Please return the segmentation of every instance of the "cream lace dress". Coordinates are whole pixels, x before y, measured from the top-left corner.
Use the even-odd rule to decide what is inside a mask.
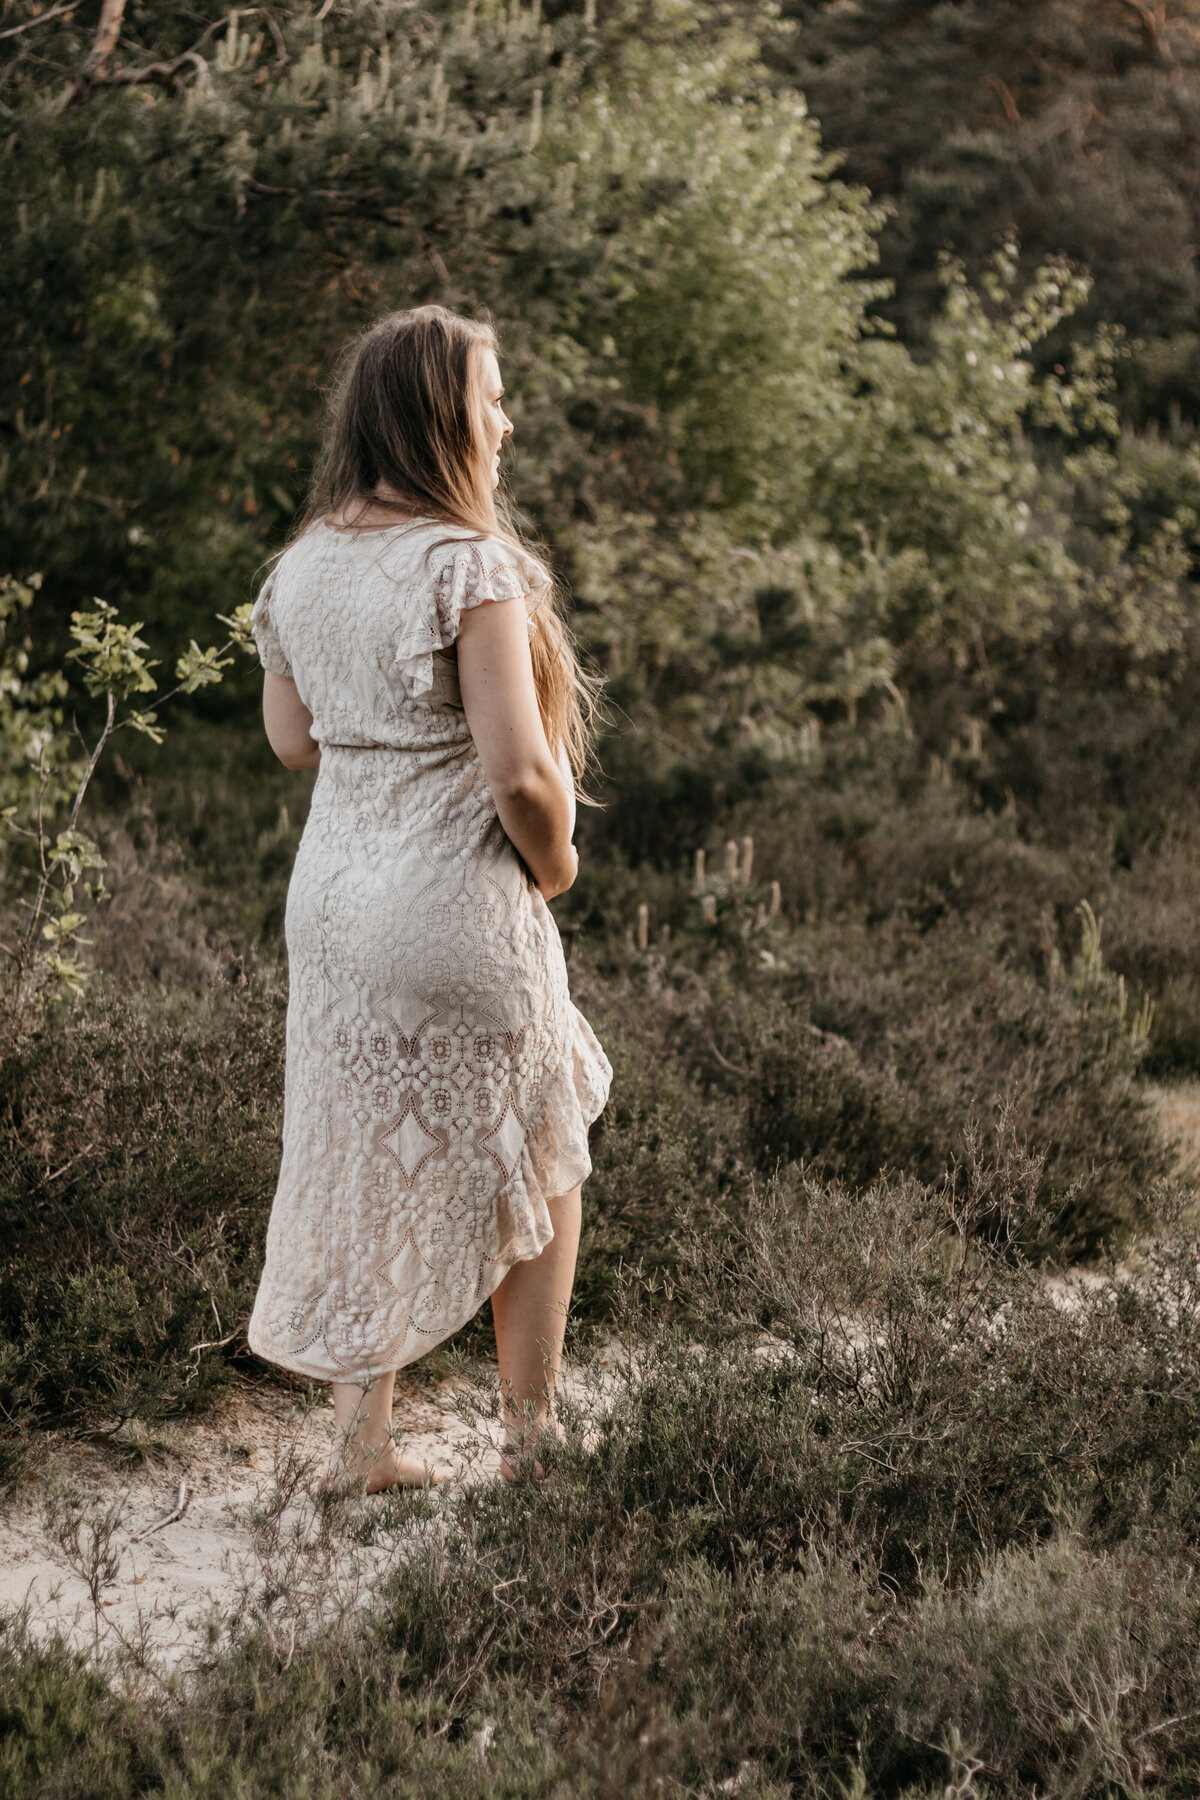
[[[465,608],[523,596],[530,614],[543,599],[544,577],[534,561],[503,543],[420,520],[370,533],[312,526],[280,559],[254,605],[253,628],[264,668],[293,678],[322,750],[320,767],[287,898],[286,935],[290,969],[282,1162],[248,1341],[260,1356],[311,1378],[364,1380],[414,1360],[469,1319],[516,1261],[536,1257],[554,1235],[546,1201],[571,1189],[590,1172],[586,1129],[605,1104],[612,1070],[589,1025],[571,1003],[561,943],[553,918],[501,826],[462,707],[452,650]]]

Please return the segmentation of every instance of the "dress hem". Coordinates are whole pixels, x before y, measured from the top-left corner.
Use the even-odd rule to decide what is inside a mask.
[[[512,1267],[521,1262],[536,1260],[554,1239],[553,1225],[535,1250],[523,1250],[489,1264],[489,1270],[496,1278],[483,1288],[474,1304],[454,1323],[417,1347],[409,1354],[360,1370],[319,1368],[285,1352],[261,1349],[251,1333],[247,1332],[247,1343],[252,1353],[264,1362],[310,1380],[326,1382],[339,1382],[361,1386],[412,1365],[464,1327],[478,1312],[499,1286]],[[592,1167],[589,1158],[587,1170],[560,1192],[568,1193],[585,1180]]]

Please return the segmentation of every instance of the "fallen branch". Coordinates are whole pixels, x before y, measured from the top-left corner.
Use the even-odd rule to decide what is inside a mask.
[[[176,1506],[169,1514],[130,1536],[129,1543],[137,1543],[181,1518],[186,1509],[192,1495],[185,1479],[180,1480]]]

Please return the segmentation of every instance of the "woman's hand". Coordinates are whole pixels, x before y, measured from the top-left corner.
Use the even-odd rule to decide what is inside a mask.
[[[485,602],[464,613],[457,642],[459,682],[468,723],[503,827],[546,899],[568,890],[575,878],[579,861],[571,839],[571,811],[564,780],[550,752],[538,707],[528,640],[527,618],[524,601]]]

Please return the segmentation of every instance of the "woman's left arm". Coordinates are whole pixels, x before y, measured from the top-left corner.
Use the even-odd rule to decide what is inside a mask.
[[[319,767],[321,748],[311,735],[312,716],[301,699],[292,678],[268,672],[264,675],[263,706],[264,724],[269,743],[279,760],[289,769],[298,770]]]

